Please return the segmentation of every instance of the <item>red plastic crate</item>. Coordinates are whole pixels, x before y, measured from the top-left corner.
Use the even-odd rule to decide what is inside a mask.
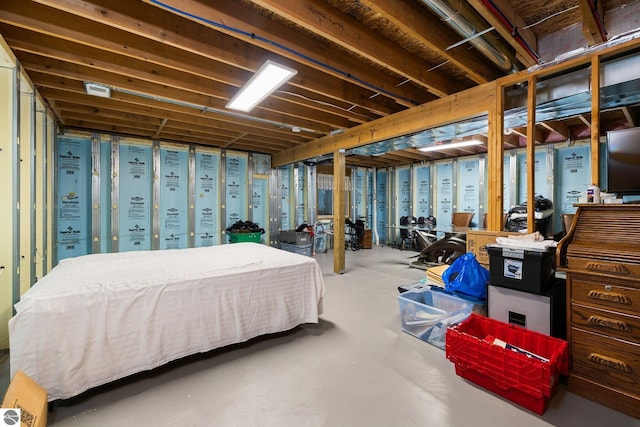
[[[446,341],[446,357],[455,364],[456,374],[527,408],[542,415],[556,390],[560,375],[568,375],[568,345],[565,341],[517,326],[474,314],[472,314],[467,320],[447,330]],[[549,360],[542,361],[518,352],[492,344],[490,338],[497,338],[507,343]]]

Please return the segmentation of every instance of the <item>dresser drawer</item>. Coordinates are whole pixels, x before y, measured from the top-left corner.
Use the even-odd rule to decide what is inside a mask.
[[[601,309],[589,306],[573,303],[571,307],[571,321],[573,326],[589,330],[594,332],[613,336],[640,344],[640,317],[626,314],[606,309]]]
[[[637,262],[637,249],[627,254],[626,261],[607,259],[607,255],[611,257],[615,257],[620,246],[612,246],[607,252],[601,248],[588,247],[579,252],[590,252],[590,253],[578,255],[576,248],[569,249],[567,255],[567,266],[573,270],[580,270],[586,273],[597,273],[618,275],[624,277],[640,277],[640,263]],[[594,251],[598,251],[598,255],[600,259],[594,258]]]
[[[623,280],[583,275],[572,275],[570,280],[571,294],[571,301],[582,302],[603,307],[607,307],[617,311],[622,310],[630,314],[636,314],[640,315],[640,289],[636,287],[637,283]]]
[[[640,398],[640,345],[573,328],[572,329],[571,355],[572,353],[571,367],[572,373],[589,378],[593,381],[625,392]]]

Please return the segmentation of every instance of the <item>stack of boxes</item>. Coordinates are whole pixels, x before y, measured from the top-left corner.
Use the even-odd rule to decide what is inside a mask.
[[[518,325],[544,334],[562,338],[566,337],[566,302],[564,281],[555,279],[555,247],[544,250],[520,248],[496,245],[488,245],[487,249],[490,257],[490,284],[488,288],[488,307],[489,317],[507,323]]]
[[[556,391],[560,376],[568,374],[568,346],[566,341],[558,338],[565,336],[565,301],[564,282],[555,279],[555,248],[543,250],[518,248],[492,244],[497,235],[468,235],[468,249],[478,254],[476,258],[490,270],[487,304],[489,318],[473,314],[466,320],[446,330],[446,357],[455,364],[456,374],[516,403],[538,414],[543,414]]]

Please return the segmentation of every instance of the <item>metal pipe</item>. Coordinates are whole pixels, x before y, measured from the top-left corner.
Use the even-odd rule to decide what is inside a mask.
[[[476,29],[471,22],[459,13],[445,0],[422,0],[422,2],[445,21],[448,25],[462,36],[468,38],[476,34]],[[485,39],[481,37],[476,37],[469,40],[469,42],[488,58],[503,70],[507,72],[517,72],[518,68],[508,57]]]

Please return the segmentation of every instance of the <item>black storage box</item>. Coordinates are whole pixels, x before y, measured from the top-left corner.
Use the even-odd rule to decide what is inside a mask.
[[[543,294],[551,288],[555,280],[555,248],[550,248],[546,250],[529,249],[497,245],[488,245],[487,250],[489,254],[490,261],[489,265],[491,285],[504,287],[537,294]]]

